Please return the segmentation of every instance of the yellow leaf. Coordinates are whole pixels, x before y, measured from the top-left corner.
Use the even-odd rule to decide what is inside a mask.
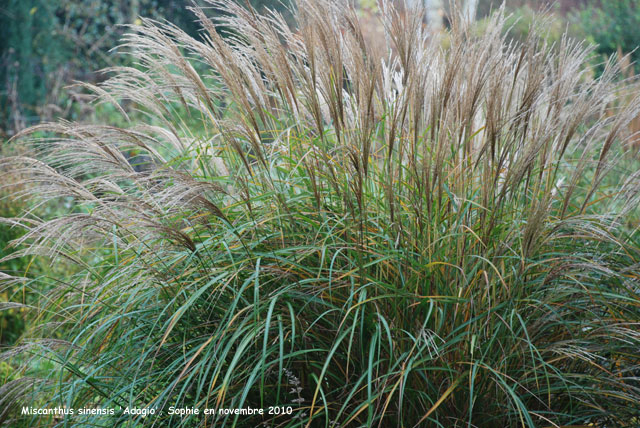
[[[450,386],[436,402],[431,408],[419,421],[414,428],[420,425],[432,412],[436,410],[455,389],[463,378],[464,375],[459,377],[456,381],[453,382]]]

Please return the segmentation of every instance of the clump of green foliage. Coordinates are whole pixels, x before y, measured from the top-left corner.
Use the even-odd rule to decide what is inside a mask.
[[[625,426],[639,416],[640,398],[638,248],[620,231],[627,212],[638,203],[638,174],[616,171],[624,149],[625,127],[640,111],[639,99],[611,102],[623,90],[612,62],[597,80],[588,79],[590,48],[564,38],[553,49],[534,29],[522,43],[506,41],[504,16],[496,14],[482,32],[472,31],[465,20],[453,18],[446,49],[423,28],[420,11],[400,12],[387,2],[380,3],[387,44],[371,46],[361,32],[356,11],[332,0],[297,1],[295,29],[276,13],[263,15],[225,0],[211,2],[226,14],[213,21],[195,8],[206,35],[198,41],[176,27],[147,20],[125,40],[137,67],[114,69],[114,77],[94,89],[98,101],[118,107],[127,127],[63,122],[41,125],[18,137],[37,146],[34,155],[4,159],[1,166],[24,174],[37,190],[28,193],[38,201],[71,197],[73,211],[44,222],[26,213],[19,222],[26,230],[16,254],[42,254],[74,261],[81,271],[46,294],[36,326],[6,357],[22,354],[55,364],[47,375],[19,377],[0,388],[2,417],[14,424],[19,416],[9,410],[36,398],[47,406],[156,408],[158,414],[144,418],[121,415],[70,416],[61,421],[22,417],[24,423],[125,426],[358,426],[517,426],[566,425]],[[243,417],[236,415],[169,415],[169,406],[211,408],[291,406],[292,414]],[[123,100],[150,119],[130,121]],[[28,137],[34,131],[49,132],[47,139]],[[136,162],[124,155],[135,148]],[[607,180],[613,170],[620,180]]]
[[[640,35],[637,30],[640,25],[640,6],[634,0],[611,0],[600,2],[590,1],[585,7],[575,10],[571,15],[571,20],[577,23],[581,31],[588,40],[597,45],[597,52],[606,57],[613,55],[620,51],[626,54],[630,54],[634,63],[640,61],[640,52],[638,48],[640,44]]]

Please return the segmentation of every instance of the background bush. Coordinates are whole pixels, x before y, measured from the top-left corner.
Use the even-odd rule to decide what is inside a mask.
[[[612,55],[619,51],[630,54],[634,63],[640,59],[640,53],[637,48],[640,44],[640,36],[636,30],[640,24],[640,8],[636,2],[628,0],[617,0],[604,2],[591,2],[585,7],[574,12],[572,18],[578,22],[585,38],[597,46],[597,51],[605,57]]]
[[[198,26],[188,7],[194,4],[206,5],[205,1],[165,0],[133,0],[129,1],[99,0],[9,0],[0,7],[0,107],[0,137],[8,138],[28,125],[55,118],[82,119],[88,112],[83,102],[82,93],[67,90],[66,86],[78,81],[98,82],[105,78],[98,71],[104,67],[128,64],[127,55],[116,55],[112,52],[118,45],[121,38],[126,32],[126,26],[140,23],[139,17],[143,16],[159,20],[168,19],[194,37],[198,37]],[[249,0],[251,4],[259,10],[269,7],[284,11],[288,3],[271,0]],[[208,7],[207,14],[217,14],[216,10]]]

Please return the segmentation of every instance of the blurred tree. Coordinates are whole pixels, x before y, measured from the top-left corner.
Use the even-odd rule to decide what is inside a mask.
[[[578,22],[588,40],[598,45],[597,51],[602,54],[608,56],[619,50],[626,54],[630,53],[634,62],[640,61],[640,36],[640,6],[637,0],[613,0],[599,1],[591,0],[587,6],[580,9],[573,14],[573,18]]]
[[[37,106],[46,94],[46,77],[55,61],[57,50],[51,49],[54,42],[51,36],[53,28],[53,9],[46,0],[8,0],[0,9],[0,81],[2,88],[0,95],[0,120],[4,127],[20,128],[35,115]]]
[[[443,18],[444,14],[443,1],[441,0],[425,0],[425,5],[427,16],[427,21],[432,29],[435,31],[440,31],[443,26]]]
[[[167,19],[193,36],[197,36],[200,28],[193,14],[187,7],[204,0],[60,0],[53,2],[49,0],[4,0],[0,8],[0,121],[0,138],[7,137],[27,125],[56,116],[69,116],[73,102],[62,90],[64,85],[74,80],[95,81],[100,78],[96,71],[107,66],[122,64],[127,57],[110,54],[110,50],[118,45],[120,39],[127,30],[124,24],[136,24],[139,15],[159,20]],[[283,11],[287,0],[250,0],[250,4],[259,9],[267,7]],[[215,14],[215,9],[208,8],[210,14]]]

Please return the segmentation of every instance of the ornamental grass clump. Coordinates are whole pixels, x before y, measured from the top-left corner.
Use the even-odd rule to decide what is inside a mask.
[[[112,77],[92,90],[98,103],[113,104],[127,124],[123,127],[67,122],[39,125],[16,137],[33,146],[33,156],[2,159],[2,168],[25,178],[25,194],[39,204],[63,200],[72,207],[67,213],[45,221],[28,212],[10,221],[27,231],[16,243],[17,253],[43,255],[77,265],[71,278],[57,279],[40,299],[36,321],[18,345],[3,354],[23,361],[22,376],[0,387],[2,417],[11,423],[75,426],[194,426],[380,427],[633,426],[640,415],[639,250],[624,227],[627,213],[638,204],[639,174],[620,170],[628,124],[640,111],[639,98],[630,98],[613,59],[595,81],[587,65],[592,49],[565,37],[557,46],[548,46],[538,24],[523,43],[506,40],[503,14],[498,12],[481,31],[456,16],[445,36],[430,34],[417,10],[402,12],[386,1],[379,3],[386,44],[372,46],[361,32],[356,10],[332,0],[297,0],[295,29],[276,13],[260,15],[229,0],[209,1],[222,14],[212,20],[195,7],[203,32],[196,40],[171,24],[145,20],[123,41],[137,65],[110,70]],[[15,408],[35,403],[42,407],[155,409],[145,417],[123,413],[45,417],[19,415]],[[264,408],[264,415],[248,416],[226,411],[204,416],[204,409],[249,409]],[[170,408],[200,408],[200,414],[171,415]],[[32,374],[34,361],[49,363],[47,371]],[[26,286],[36,289],[46,278],[34,278]]]

